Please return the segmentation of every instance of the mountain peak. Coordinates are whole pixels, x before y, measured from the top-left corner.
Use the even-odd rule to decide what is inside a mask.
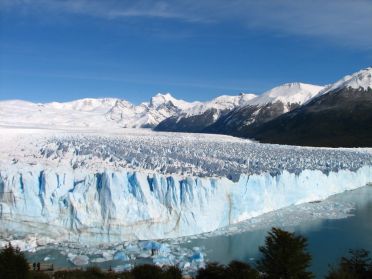
[[[158,93],[154,96],[150,98],[152,99],[150,101],[151,106],[158,107],[158,106],[175,100],[171,94],[169,93]]]
[[[315,85],[297,82],[293,82],[291,83],[286,83],[273,88],[254,99],[253,100],[252,104],[257,105],[262,105],[279,101],[286,104],[288,103],[293,104],[293,103],[302,104],[319,93],[324,87],[322,86]]]
[[[368,90],[368,88],[372,88],[372,67],[368,67],[366,68],[361,70],[350,75],[348,75],[326,88],[324,93],[326,93],[340,89],[345,88],[359,89]]]
[[[182,110],[186,109],[194,105],[194,103],[190,103],[183,100],[179,100],[175,98],[169,93],[158,93],[150,99],[150,106],[154,108],[157,108],[163,105],[171,104],[176,107]]]

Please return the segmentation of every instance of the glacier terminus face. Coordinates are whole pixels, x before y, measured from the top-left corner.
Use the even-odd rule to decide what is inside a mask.
[[[22,236],[36,234],[61,241],[73,241],[90,244],[111,243],[130,240],[161,239],[188,236],[213,231],[287,206],[325,199],[331,195],[358,188],[372,182],[371,149],[345,149],[305,148],[262,144],[226,136],[168,133],[159,133],[143,130],[90,131],[86,130],[76,131],[1,128],[2,136],[0,142],[0,205],[1,235],[12,234]]]

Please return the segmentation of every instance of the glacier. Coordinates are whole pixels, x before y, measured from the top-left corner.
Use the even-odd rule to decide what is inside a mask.
[[[99,131],[88,129],[78,131],[0,127],[0,241],[26,239],[25,249],[48,243],[75,243],[90,245],[114,244],[126,241],[172,239],[211,232],[221,228],[230,227],[260,215],[293,205],[322,200],[332,195],[364,186],[372,181],[372,153],[370,149],[348,149],[310,148],[262,144],[243,139],[220,135],[176,133],[161,133],[144,130],[109,130]]]
[[[76,169],[69,167],[50,168],[40,164],[32,165],[15,164],[2,167],[0,173],[0,207],[1,233],[20,236],[30,234],[36,234],[61,241],[71,241],[90,244],[113,243],[123,241],[172,238],[208,232],[243,221],[261,214],[292,205],[313,201],[322,200],[334,194],[364,186],[372,182],[372,166],[366,165],[354,170],[342,169],[325,173],[319,170],[303,170],[298,173],[284,171],[274,174],[266,173],[246,175],[242,173],[236,182],[223,177],[202,177],[161,174],[144,170],[133,171],[123,169],[114,171],[109,169],[99,172],[86,169]]]

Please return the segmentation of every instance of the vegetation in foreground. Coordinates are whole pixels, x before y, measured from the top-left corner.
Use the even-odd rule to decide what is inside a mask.
[[[311,256],[307,249],[308,243],[305,237],[276,228],[272,228],[265,240],[264,246],[260,247],[261,258],[254,266],[238,261],[233,261],[227,265],[223,265],[216,263],[209,263],[206,267],[199,270],[194,278],[197,279],[261,279],[303,279],[314,278],[314,274],[309,269],[311,262]],[[109,272],[105,272],[96,267],[90,267],[85,270],[71,270],[51,272],[47,273],[34,271],[30,271],[28,262],[22,252],[10,244],[0,251],[0,279],[45,279],[51,278],[60,279],[129,279],[183,279],[181,270],[177,267],[173,266],[163,268],[153,265],[148,265],[136,266],[133,270],[119,273]],[[331,266],[328,274],[325,279],[372,279],[372,261],[369,256],[369,252],[365,250],[350,250],[347,257],[342,257],[336,266]]]

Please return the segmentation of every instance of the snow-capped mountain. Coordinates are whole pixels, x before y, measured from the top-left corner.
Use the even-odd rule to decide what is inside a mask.
[[[245,104],[255,96],[252,94],[242,94],[238,96],[221,96],[211,101],[203,102],[188,102],[176,99],[168,93],[163,94],[159,93],[150,99],[150,101],[135,105],[125,100],[114,98],[108,98],[96,99],[90,98],[60,103],[61,102],[44,103],[46,104],[28,102],[19,100],[3,101],[0,102],[0,124],[10,126],[40,127],[79,128],[108,128],[153,128],[164,120],[175,116],[180,117],[183,115],[196,115],[201,114],[209,110],[216,110],[218,114],[224,111],[228,111],[237,106]]]
[[[98,99],[88,98],[64,103],[56,102],[42,104],[16,100],[0,102],[0,125],[13,126],[38,127],[79,128],[147,128],[153,128],[157,126],[157,130],[198,132],[203,131],[231,111],[250,105],[260,107],[279,102],[284,103],[282,111],[288,111],[293,103],[301,103],[311,97],[319,87],[296,83],[298,84],[287,84],[271,90],[259,97],[253,94],[242,94],[235,96],[222,95],[210,101],[202,102],[188,102],[174,98],[168,93],[163,94],[159,93],[151,98],[150,101],[135,105],[125,100],[116,98],[106,98]]]
[[[99,112],[104,112],[106,111],[116,104],[116,103],[121,100],[114,98],[101,98],[96,99],[92,98],[84,98],[86,99],[82,99],[69,102],[62,103],[56,102],[48,103],[43,105],[39,104],[40,107],[44,107],[52,109],[61,110],[79,111],[90,112],[94,111]]]
[[[338,81],[325,87],[302,83],[288,83],[281,85],[259,95],[249,94],[241,94],[237,96],[223,95],[206,102],[188,102],[174,98],[169,93],[156,95],[147,102],[135,105],[125,100],[112,98],[96,99],[84,99],[63,103],[52,103],[40,104],[16,100],[0,102],[0,125],[5,126],[56,128],[66,129],[71,128],[94,128],[98,129],[121,128],[154,128],[159,131],[198,132],[226,134],[242,137],[253,138],[267,142],[273,142],[291,144],[322,145],[339,146],[339,145],[354,146],[363,145],[372,146],[372,142],[366,139],[360,140],[362,135],[370,139],[368,131],[372,131],[372,99],[372,68],[370,67],[344,77]]]
[[[164,94],[159,93],[151,98],[150,102],[144,102],[137,106],[132,105],[126,101],[118,101],[106,114],[107,119],[113,120],[116,123],[125,128],[151,128],[155,126],[165,119],[178,114],[197,103],[191,103],[181,100],[176,99],[168,93]]]
[[[174,116],[163,121],[156,128],[157,130],[174,131],[215,133],[232,135],[241,137],[252,138],[261,141],[271,143],[322,146],[372,146],[372,68],[370,67],[344,77],[338,81],[325,87],[301,83],[288,83],[274,88],[250,100],[243,106],[237,106],[233,109],[222,114],[218,114],[216,110],[206,110],[209,114],[192,115],[185,122],[186,117],[181,118]]]
[[[85,127],[98,128],[109,127],[118,128],[122,127],[129,128],[153,127],[166,118],[189,108],[195,104],[184,101],[175,99],[169,94],[159,94],[151,98],[150,102],[141,104],[136,106],[125,100],[112,98],[94,99],[82,99],[70,102],[61,103],[57,102],[42,104],[16,100],[0,102],[0,124],[12,126],[42,127],[46,128],[50,127],[69,128],[87,128]]]
[[[348,75],[344,77],[338,81],[326,87],[320,94],[325,94],[329,92],[336,91],[339,89],[343,89],[344,88],[362,90],[367,91],[372,88],[372,67],[368,67],[366,68],[361,70],[351,75]]]
[[[316,96],[297,109],[262,125],[252,132],[242,131],[241,136],[253,137],[264,142],[280,143],[301,145],[322,146],[372,146],[372,68],[370,67],[346,76],[333,84],[329,85]]]
[[[246,94],[242,93],[242,94],[235,96],[222,95],[210,101],[202,103],[203,102],[196,103],[190,108],[185,110],[181,113],[173,116],[162,121],[155,129],[159,131],[170,131],[193,132],[202,132],[207,127],[216,122],[221,116],[238,107],[246,105],[253,99],[257,97],[255,94]]]
[[[186,117],[188,117],[196,115],[200,115],[204,113],[209,110],[214,109],[219,112],[231,110],[239,106],[243,106],[249,103],[253,99],[258,96],[254,94],[248,94],[242,93],[239,95],[235,96],[223,95],[216,98],[210,101],[197,103],[193,106],[183,112]]]
[[[74,128],[81,127],[89,127],[96,126],[100,127],[104,126],[105,119],[104,114],[119,100],[115,99],[83,99],[72,102],[60,103],[55,102],[43,104],[27,102],[18,100],[4,101],[0,102],[0,124],[10,126],[33,127],[57,127],[61,128],[70,127]]]
[[[207,126],[204,127],[203,131],[206,132],[239,135],[241,129],[252,127],[273,119],[284,113],[288,112],[309,100],[319,93],[323,88],[322,86],[300,83],[287,83],[274,88],[260,95],[250,99],[243,105],[237,107],[223,115]],[[158,125],[158,127],[163,124],[166,120]]]
[[[296,82],[292,83],[287,83],[276,87],[266,92],[254,99],[248,104],[251,105],[263,106],[265,105],[280,102],[284,105],[285,109],[288,109],[295,104],[300,105],[304,103],[312,98],[318,94],[325,87],[316,85],[315,85]]]

